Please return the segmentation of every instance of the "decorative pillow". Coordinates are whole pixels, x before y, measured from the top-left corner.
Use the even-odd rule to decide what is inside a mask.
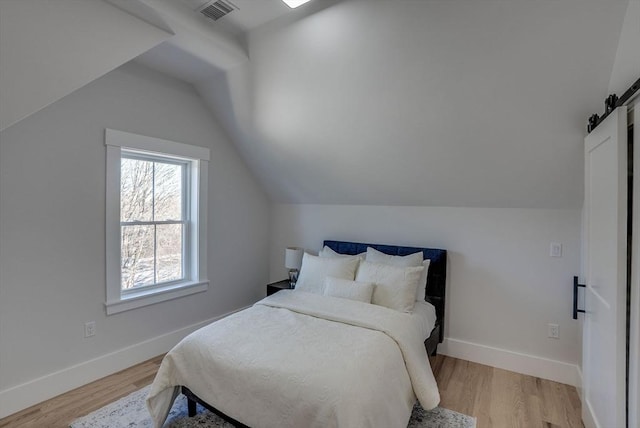
[[[407,267],[417,267],[422,266],[423,258],[423,253],[419,252],[404,256],[400,256],[388,255],[377,250],[371,247],[367,247],[366,257],[366,261],[376,263],[381,263],[394,266]]]
[[[349,280],[353,280],[360,259],[354,257],[344,258],[323,258],[305,253],[303,256],[302,265],[296,285],[296,290],[304,291],[319,294],[323,294],[325,278],[329,276]]]
[[[372,298],[372,303],[378,305],[383,306],[403,312],[412,312],[415,303],[416,291],[421,274],[424,269],[424,266],[414,267],[402,267],[365,261],[360,263],[356,277],[356,281],[363,282],[373,282],[375,286]]]
[[[324,246],[322,250],[319,253],[319,257],[327,258],[336,257],[356,257],[360,259],[361,260],[365,260],[366,254],[367,253],[362,253],[355,255],[342,254],[338,253],[329,247],[328,246]]]
[[[430,259],[427,259],[422,262],[424,269],[421,274],[421,275],[416,292],[416,301],[420,301],[422,302],[426,301],[426,290],[428,270],[430,265]]]
[[[374,284],[369,282],[361,282],[353,281],[332,277],[327,277],[325,280],[324,295],[329,296],[337,297],[369,303],[371,303],[371,300],[374,288]]]
[[[425,301],[428,270],[430,263],[430,259],[422,260],[423,256],[423,252],[419,252],[404,256],[395,256],[385,254],[368,246],[366,256],[366,261],[377,263],[381,263],[395,266],[410,267],[414,267],[423,266],[424,268],[416,290],[416,301]]]

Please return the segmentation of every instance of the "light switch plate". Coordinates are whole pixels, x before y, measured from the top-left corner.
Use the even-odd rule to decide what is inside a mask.
[[[562,244],[557,242],[552,242],[550,245],[550,257],[562,257]]]

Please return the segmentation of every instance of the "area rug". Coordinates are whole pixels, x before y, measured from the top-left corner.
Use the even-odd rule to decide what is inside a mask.
[[[154,427],[146,407],[145,401],[150,387],[148,386],[100,409],[74,421],[69,428],[113,428]],[[476,419],[470,416],[439,407],[431,411],[426,411],[416,404],[407,428],[476,428]],[[188,418],[187,401],[183,395],[179,395],[172,408],[164,428],[205,428],[209,427],[234,428],[233,426],[216,415],[198,406],[198,414],[192,418]]]

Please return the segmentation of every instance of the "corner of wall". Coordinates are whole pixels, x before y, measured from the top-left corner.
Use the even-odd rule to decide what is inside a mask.
[[[631,86],[640,76],[640,34],[640,1],[634,0],[629,0],[629,2],[622,27],[609,83],[608,93],[612,94],[615,93],[619,96]]]

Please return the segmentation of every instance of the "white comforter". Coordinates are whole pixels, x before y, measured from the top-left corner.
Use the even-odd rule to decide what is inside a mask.
[[[285,290],[268,297],[252,307],[204,327],[185,338],[165,356],[147,399],[147,405],[157,428],[162,426],[181,385],[185,385],[198,396],[224,413],[251,427],[406,427],[416,398],[426,410],[439,404],[439,395],[419,330],[406,314],[375,305],[296,291]]]

